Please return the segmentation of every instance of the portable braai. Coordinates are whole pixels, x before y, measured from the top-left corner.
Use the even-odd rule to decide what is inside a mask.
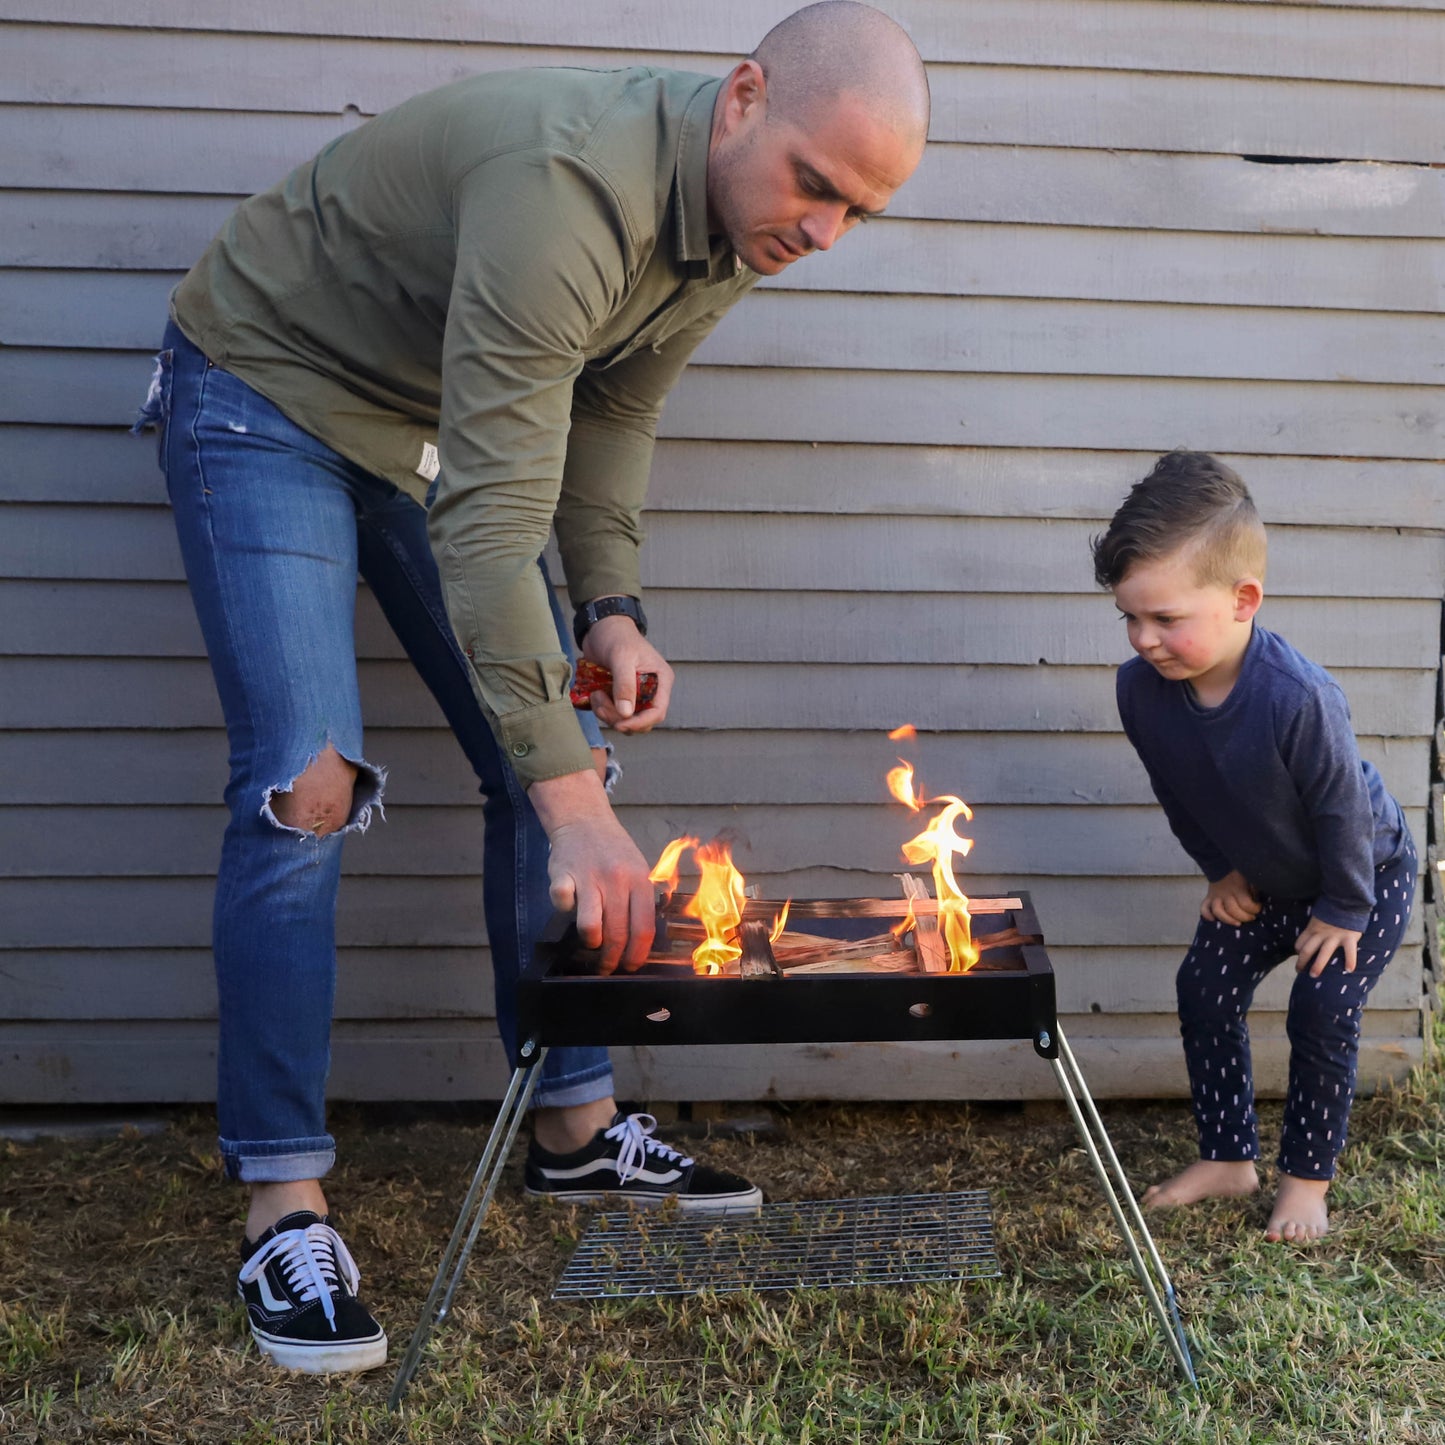
[[[1053,972],[1030,897],[1021,892],[1009,897],[968,899],[972,966],[959,971],[927,935],[940,909],[930,898],[790,901],[785,932],[778,903],[747,899],[736,929],[741,954],[709,977],[697,972],[688,898],[675,896],[661,913],[654,949],[636,972],[599,975],[597,952],[583,946],[570,919],[554,919],[518,984],[519,1060],[390,1396],[390,1406],[400,1405],[434,1325],[447,1316],[549,1048],[568,1044],[680,1045],[939,1040],[1022,1040],[1050,1064],[1167,1346],[1187,1379],[1196,1379],[1172,1285],[1079,1067],[1058,1026]],[[815,1286],[915,1278],[904,1268],[801,1270],[791,1255],[777,1274],[779,1241],[811,1228],[805,1206],[764,1205],[761,1218],[711,1216],[706,1234],[711,1248],[754,1257],[753,1287]],[[656,1224],[639,1223],[640,1240],[619,1248],[615,1216],[607,1216],[612,1241],[603,1253],[626,1274],[598,1283],[597,1252],[584,1238],[580,1271],[600,1294],[663,1293],[643,1283],[659,1257],[673,1279],[676,1259],[698,1260],[693,1243]],[[927,1206],[913,1195],[887,1219],[890,1244],[931,1260],[932,1279],[979,1276],[976,1237],[959,1256],[965,1264],[938,1265],[937,1227],[910,1245],[903,1220],[959,1217],[958,1196],[939,1195]],[[838,1229],[837,1215],[877,1215],[881,1201],[830,1201],[816,1213],[817,1229]],[[695,1268],[696,1287],[717,1288],[717,1266]],[[797,1217],[777,1226],[767,1215],[790,1209]],[[967,1198],[976,1222],[980,1197],[987,1225],[986,1195]],[[822,1252],[803,1250],[806,1257],[836,1255],[825,1237]]]

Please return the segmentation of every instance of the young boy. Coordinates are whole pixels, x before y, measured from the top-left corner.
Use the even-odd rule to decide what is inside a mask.
[[[1287,1020],[1292,1053],[1279,1159],[1279,1188],[1265,1236],[1271,1240],[1312,1241],[1328,1232],[1326,1193],[1344,1143],[1354,1087],[1362,1008],[1405,933],[1413,899],[1418,860],[1403,814],[1371,764],[1360,759],[1344,695],[1329,674],[1254,621],[1263,597],[1266,536],[1248,492],[1235,472],[1208,454],[1173,451],[1129,494],[1093,548],[1096,582],[1112,591],[1136,653],[1117,673],[1117,701],[1124,730],[1141,758],[1174,833],[1209,880],[1195,937],[1177,975],[1178,1008],[1200,1142],[1200,1160],[1142,1196],[1147,1208],[1256,1191],[1257,1128],[1245,1016],[1258,983],[1289,955],[1298,955]]]

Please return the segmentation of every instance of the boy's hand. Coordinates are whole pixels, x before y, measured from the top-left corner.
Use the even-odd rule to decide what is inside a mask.
[[[1254,894],[1253,888],[1238,870],[1234,870],[1221,879],[1210,884],[1200,910],[1202,918],[1235,926],[1241,926],[1250,922],[1261,912],[1261,906]]]
[[[1296,942],[1297,961],[1296,972],[1302,972],[1308,967],[1311,977],[1318,978],[1337,950],[1343,951],[1345,972],[1350,973],[1356,969],[1356,952],[1361,933],[1324,923],[1312,917]]]

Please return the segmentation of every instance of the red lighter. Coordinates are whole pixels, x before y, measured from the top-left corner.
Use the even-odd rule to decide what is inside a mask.
[[[613,678],[610,670],[580,658],[576,664],[575,673],[569,696],[574,709],[591,710],[591,694],[597,690],[612,694]],[[641,710],[651,705],[655,698],[658,684],[658,674],[651,672],[641,672],[637,675],[637,709]]]

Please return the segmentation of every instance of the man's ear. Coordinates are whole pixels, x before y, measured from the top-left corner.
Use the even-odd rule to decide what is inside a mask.
[[[721,115],[723,133],[729,133],[738,127],[760,118],[766,106],[766,81],[761,67],[755,60],[747,59],[738,64],[723,83]]]
[[[1261,606],[1264,594],[1262,582],[1253,577],[1246,577],[1235,585],[1235,598],[1234,621],[1245,622],[1253,618]]]

